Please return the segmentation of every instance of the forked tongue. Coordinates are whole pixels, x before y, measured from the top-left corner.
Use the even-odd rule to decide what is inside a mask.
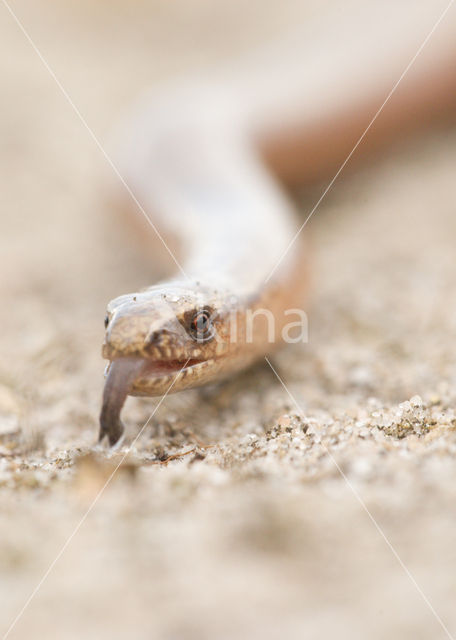
[[[124,433],[124,426],[120,418],[121,411],[134,380],[144,365],[144,361],[140,358],[134,358],[124,357],[111,361],[104,386],[102,407],[100,415],[100,420],[99,443],[107,436],[109,441],[110,446],[115,445]]]

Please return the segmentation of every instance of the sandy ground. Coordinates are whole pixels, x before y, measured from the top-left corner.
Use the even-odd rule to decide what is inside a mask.
[[[446,131],[414,141],[337,183],[308,227],[313,253],[309,344],[281,351],[272,361],[300,407],[300,411],[265,365],[220,387],[168,398],[120,469],[83,522],[13,630],[10,638],[230,638],[443,638],[455,632],[456,367],[454,357],[456,272],[454,268],[456,131]],[[0,489],[0,630],[5,633],[119,461],[120,454],[94,451],[104,366],[100,356],[105,305],[109,298],[150,283],[155,275],[124,226],[113,218],[100,188],[108,172],[104,158],[7,12],[0,6],[1,70],[0,167],[1,180]],[[63,2],[58,4],[15,2],[14,8],[99,139],[104,142],[123,111],[142,87],[223,60],[280,31],[284,22],[303,17],[297,3],[250,3],[251,23],[239,23],[240,1],[219,6],[221,28],[214,30],[210,2],[192,0],[177,15],[166,2],[96,4]],[[142,427],[157,401],[130,399],[125,411],[130,438]],[[300,198],[304,215],[319,196],[319,189]]]

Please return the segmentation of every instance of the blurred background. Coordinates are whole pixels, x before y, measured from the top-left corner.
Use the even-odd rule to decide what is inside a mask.
[[[270,371],[263,366],[220,387],[168,398],[18,622],[9,637],[183,638],[445,638],[456,634],[454,529],[455,525],[456,377],[453,349],[456,326],[454,253],[456,133],[449,108],[406,139],[390,140],[380,154],[358,155],[326,196],[306,230],[311,248],[310,343],[281,351],[273,360],[304,412],[301,417]],[[0,622],[4,633],[107,479],[121,454],[94,451],[104,367],[100,352],[106,303],[115,296],[150,284],[159,273],[128,228],[128,219],[114,212],[108,192],[114,178],[105,158],[8,10],[0,2],[0,141],[0,321]],[[345,2],[306,0],[210,2],[206,0],[166,1],[60,2],[15,0],[10,6],[97,139],[109,152],[119,123],[145,89],[198,76],[258,81],[259,95],[273,96],[275,122],[320,108],[363,103],[372,90],[373,115],[448,4],[444,2]],[[328,166],[292,192],[304,220],[333,175]],[[430,41],[425,66],[456,31],[456,7],[452,7]],[[132,399],[126,414],[132,435],[144,424],[156,401]],[[284,67],[316,79],[317,93],[286,90]],[[360,497],[417,583],[412,581],[356,497]],[[357,133],[355,117],[353,145],[371,118],[365,110]],[[454,93],[455,67],[448,65],[448,94]],[[327,453],[328,448],[349,481],[349,486]],[[343,60],[358,61],[344,76]]]

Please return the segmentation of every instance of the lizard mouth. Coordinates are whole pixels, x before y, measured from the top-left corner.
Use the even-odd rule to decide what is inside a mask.
[[[170,360],[150,360],[146,359],[143,367],[139,374],[139,377],[144,378],[152,378],[166,376],[171,374],[180,372],[182,370],[196,366],[204,362],[204,360],[190,358],[185,360],[174,359]]]
[[[147,378],[153,378],[164,377],[188,368],[194,367],[207,361],[206,360],[191,358],[184,360],[177,359],[163,360],[158,360],[146,358],[119,358],[114,360],[110,360],[106,366],[104,374],[106,379],[108,377],[112,367],[119,367],[116,363],[120,361],[135,360],[143,364],[136,369],[137,377],[142,379]]]

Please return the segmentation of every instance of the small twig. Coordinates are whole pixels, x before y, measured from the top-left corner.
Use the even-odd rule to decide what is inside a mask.
[[[196,452],[196,448],[195,447],[185,452],[172,454],[167,457],[166,459],[162,460],[153,461],[153,464],[159,464],[164,465],[173,460],[181,458]]]

